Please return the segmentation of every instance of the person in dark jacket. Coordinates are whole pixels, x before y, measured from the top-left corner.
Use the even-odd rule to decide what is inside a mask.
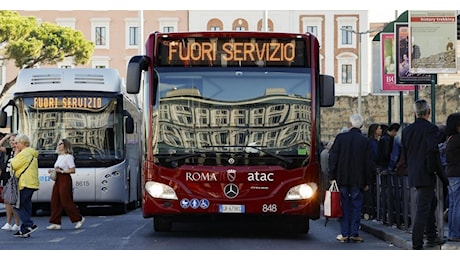
[[[448,191],[449,200],[448,222],[448,226],[449,230],[448,235],[448,240],[451,241],[460,242],[460,113],[453,113],[447,117],[445,132],[447,136],[446,145],[446,173],[449,182]]]
[[[380,186],[381,190],[380,197],[380,213],[381,219],[384,224],[393,224],[396,216],[394,216],[394,196],[392,186],[392,184],[394,181],[393,175],[388,175],[387,169],[390,162],[392,149],[393,149],[394,138],[399,130],[400,124],[394,123],[387,127],[381,126],[383,133],[377,144],[377,162],[376,160],[377,168],[380,169],[377,176],[380,180]]]
[[[436,183],[436,173],[442,173],[442,169],[438,147],[438,136],[439,130],[436,125],[428,121],[431,114],[431,106],[425,99],[415,101],[413,107],[416,118],[415,122],[404,128],[402,135],[402,151],[406,156],[409,186],[416,188],[416,212],[412,230],[412,245],[413,249],[418,250],[423,249],[424,241],[424,232],[427,239],[426,246],[430,247],[443,244],[445,241],[438,236],[437,231],[435,213],[437,202],[435,191]]]
[[[361,218],[361,212],[363,204],[363,191],[367,191],[371,182],[373,172],[375,171],[375,164],[372,157],[372,146],[369,140],[361,131],[363,124],[363,117],[359,114],[350,115],[350,131],[337,135],[331,148],[329,154],[329,172],[328,177],[330,181],[336,180],[340,190],[343,216],[340,220],[341,234],[336,238],[341,242],[350,242],[348,241],[361,242],[365,241],[359,235],[359,230]]]

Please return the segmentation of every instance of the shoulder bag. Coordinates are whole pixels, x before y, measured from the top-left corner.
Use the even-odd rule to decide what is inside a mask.
[[[32,159],[27,166],[24,171],[20,174],[19,178],[16,178],[15,174],[13,173],[8,181],[4,187],[2,192],[2,196],[4,200],[4,202],[8,203],[12,205],[17,205],[19,194],[18,184],[19,180],[22,175],[28,168],[32,162],[33,160],[33,156]]]

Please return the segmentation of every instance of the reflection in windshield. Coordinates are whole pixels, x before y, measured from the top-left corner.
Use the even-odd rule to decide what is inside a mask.
[[[240,153],[291,156],[305,155],[311,144],[310,136],[311,128],[311,96],[310,75],[306,74],[304,68],[295,73],[295,69],[290,68],[288,72],[268,68],[254,69],[250,71],[226,70],[218,72],[194,71],[189,67],[186,72],[169,72],[159,68],[160,86],[160,99],[157,117],[156,132],[154,143],[156,153],[162,155],[177,155],[191,153]]]
[[[19,121],[24,122],[20,127],[19,131],[27,134],[31,140],[31,146],[38,150],[40,155],[39,160],[41,167],[47,167],[54,162],[56,146],[60,138],[67,138],[71,141],[77,164],[81,166],[100,166],[105,162],[113,164],[113,160],[119,160],[124,157],[122,146],[123,143],[122,136],[115,133],[122,130],[122,113],[117,112],[117,99],[113,99],[103,98],[103,103],[100,108],[96,109],[63,108],[43,109],[34,109],[32,105],[33,98],[23,98],[17,102],[25,102],[17,107],[24,108],[24,111],[19,111]]]

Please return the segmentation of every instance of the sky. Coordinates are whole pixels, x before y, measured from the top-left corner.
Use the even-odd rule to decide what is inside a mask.
[[[406,10],[460,10],[460,4],[452,0],[418,1],[416,6],[410,3],[415,1],[388,0],[380,1],[346,0],[302,0],[260,1],[236,0],[229,1],[211,0],[175,0],[171,1],[165,0],[89,0],[67,1],[45,0],[14,0],[10,1],[2,1],[2,9],[5,10],[153,10],[261,10],[332,10],[331,7],[335,10],[369,10],[369,22],[389,22],[395,20],[395,10],[399,10],[398,15]]]

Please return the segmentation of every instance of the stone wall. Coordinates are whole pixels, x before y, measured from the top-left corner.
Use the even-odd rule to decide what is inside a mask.
[[[382,123],[387,124],[396,123],[400,123],[400,95],[394,96],[391,99],[387,96],[377,95],[362,96],[361,103],[361,109],[365,122],[362,130],[367,134],[367,128],[372,123]],[[349,116],[357,111],[358,104],[357,97],[352,97],[340,96],[335,98],[335,103],[334,107],[326,108],[321,108],[321,140],[324,142],[333,141],[336,135],[340,132],[342,128],[349,126]],[[444,124],[448,115],[460,111],[460,86],[456,85],[439,85],[435,86],[435,102],[431,102],[431,86],[422,86],[418,93],[419,99],[423,98],[427,100],[431,103],[434,112],[436,124]],[[404,92],[403,97],[403,110],[404,118],[403,122],[411,124],[414,120],[414,115],[412,109],[412,105],[415,99],[415,92]],[[391,101],[391,122],[389,122],[389,98]]]

